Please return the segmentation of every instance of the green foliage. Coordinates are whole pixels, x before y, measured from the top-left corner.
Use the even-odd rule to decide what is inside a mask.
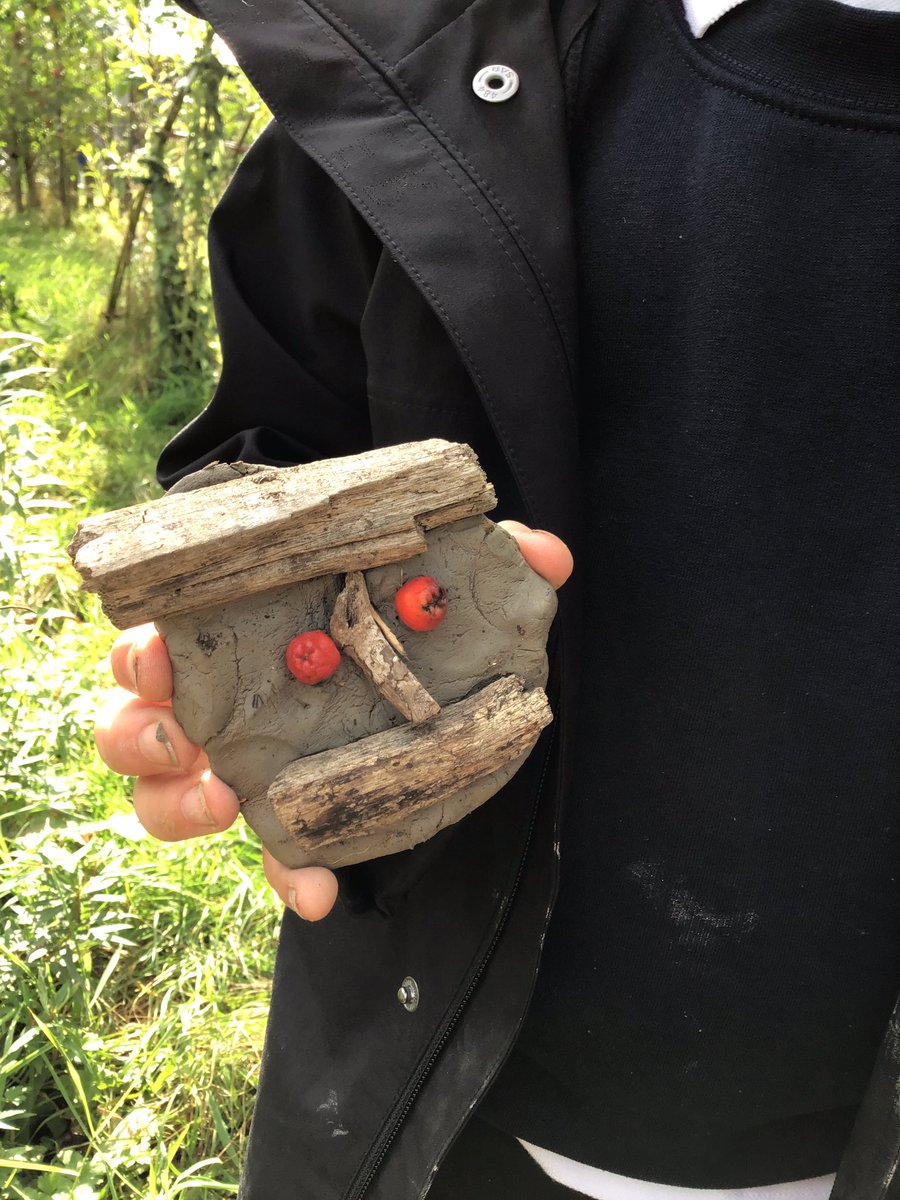
[[[4,281],[13,305],[2,310],[6,328],[16,328],[37,334],[51,344],[73,336],[81,340],[99,326],[103,293],[113,270],[119,233],[116,224],[101,210],[83,215],[71,228],[61,229],[30,217],[0,218],[0,276]],[[143,263],[140,253],[137,258],[139,273]]]
[[[263,1028],[278,913],[262,879],[257,844],[242,824],[228,834],[174,847],[146,840],[128,803],[127,784],[101,767],[92,748],[91,730],[98,689],[107,683],[106,655],[113,635],[93,599],[81,593],[64,550],[76,522],[108,485],[105,441],[125,447],[140,429],[148,442],[154,432],[133,400],[126,405],[76,373],[90,363],[113,362],[108,344],[54,346],[34,333],[0,337],[0,1196],[28,1199],[118,1200],[235,1194]],[[60,332],[78,316],[63,303],[42,317],[40,292],[29,276],[15,286],[33,307],[31,322]],[[81,271],[64,252],[62,269],[73,277]],[[99,234],[81,230],[96,256]],[[127,487],[143,491],[143,466]],[[38,246],[22,236],[29,253],[39,259]]]
[[[79,208],[94,219],[100,213],[115,232],[115,249],[103,267],[110,321],[139,307],[151,330],[158,369],[174,375],[211,370],[216,360],[204,233],[211,208],[247,145],[266,121],[265,109],[209,29],[164,0],[142,0],[122,5],[110,0],[16,0],[0,3],[0,177],[0,210],[71,228]],[[9,266],[9,250],[0,244],[0,315],[8,327],[20,328],[19,296],[4,275],[3,263]],[[139,216],[138,252],[132,248],[131,216]],[[113,296],[113,279],[127,278],[125,297]]]
[[[210,394],[217,365],[204,236],[212,204],[266,114],[202,26],[156,0],[118,5],[108,0],[0,0],[0,174],[6,179],[6,217],[0,197],[0,327],[21,332],[0,335],[0,1197],[114,1200],[235,1194],[260,1048],[278,913],[262,877],[257,844],[242,824],[228,834],[177,847],[146,840],[128,802],[128,785],[98,763],[90,735],[99,691],[109,684],[106,658],[113,634],[94,600],[81,592],[65,551],[79,517],[155,495],[154,462],[166,438],[195,414]],[[129,262],[113,319],[104,319],[117,262]],[[147,203],[134,245],[124,237],[129,213],[138,211],[146,185]]]
[[[160,494],[154,476],[156,458],[165,441],[194,415],[211,394],[215,380],[216,342],[209,336],[206,366],[186,373],[161,364],[151,320],[154,294],[145,276],[137,273],[120,316],[108,330],[101,321],[105,292],[117,256],[118,231],[102,213],[81,214],[70,229],[47,227],[26,217],[0,218],[0,271],[17,303],[18,325],[53,345],[54,365],[53,385],[42,398],[41,412],[52,424],[57,437],[72,445],[67,476],[70,487],[75,473],[89,485],[92,504],[99,509],[119,507]],[[139,268],[149,259],[150,253],[144,244],[135,253]]]
[[[220,109],[221,86],[228,73],[212,51],[212,35],[208,36],[185,81],[185,103],[181,111],[185,113],[188,132],[180,162],[173,165],[161,151],[146,158],[154,231],[156,299],[161,351],[167,364],[176,372],[208,367],[210,361],[208,336],[211,314],[205,247],[202,236],[211,188],[215,194],[230,162],[224,139],[224,125]]]

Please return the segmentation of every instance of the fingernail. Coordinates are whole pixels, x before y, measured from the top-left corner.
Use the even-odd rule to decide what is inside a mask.
[[[215,827],[216,823],[209,811],[206,800],[202,781],[197,784],[183,795],[181,801],[181,809],[184,817],[193,823]]]
[[[157,721],[154,726],[148,726],[138,734],[138,746],[142,753],[149,761],[162,765],[170,765],[177,768],[180,764],[176,752],[162,721]]]
[[[305,920],[302,913],[299,912],[296,902],[296,887],[288,887],[288,907],[301,919]]]
[[[132,644],[128,650],[127,659],[127,668],[134,692],[138,693],[139,687],[137,669],[138,671],[136,647]]]

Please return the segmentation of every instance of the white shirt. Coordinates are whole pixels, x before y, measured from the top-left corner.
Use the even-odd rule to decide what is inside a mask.
[[[664,1185],[624,1177],[582,1164],[518,1139],[520,1143],[547,1174],[558,1183],[595,1200],[828,1200],[835,1178],[833,1174],[812,1179],[759,1187],[738,1189],[698,1189]],[[695,37],[701,38],[717,20],[746,0],[683,0],[687,22]],[[900,11],[900,0],[836,0],[851,7],[881,11]]]
[[[803,1181],[741,1189],[698,1189],[656,1184],[620,1176],[570,1160],[560,1155],[538,1148],[520,1139],[520,1143],[551,1178],[574,1191],[597,1200],[828,1200],[835,1178],[833,1174]]]
[[[745,0],[684,0],[685,15],[689,26],[696,37],[702,37],[714,23]],[[837,0],[845,5],[862,9],[882,11],[900,11],[900,0]]]

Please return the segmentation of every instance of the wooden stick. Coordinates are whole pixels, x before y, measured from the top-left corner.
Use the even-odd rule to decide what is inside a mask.
[[[359,667],[381,696],[413,724],[419,724],[437,715],[442,709],[398,655],[396,638],[376,614],[371,604],[363,574],[357,570],[348,574],[344,588],[336,599],[330,623],[330,632],[335,641]],[[385,629],[391,635],[389,640],[385,635]]]
[[[120,627],[169,615],[194,611],[284,584],[323,575],[399,561],[425,549],[424,530],[443,523],[487,512],[497,501],[470,447],[433,439],[295,467],[265,469],[201,489],[166,496],[158,500],[81,521],[69,550],[88,590],[100,592],[105,612]]]
[[[552,717],[545,693],[539,688],[526,692],[519,678],[507,675],[467,698],[445,706],[437,717],[419,726],[406,725],[370,736],[345,746],[304,757],[286,766],[270,785],[268,793],[278,820],[302,849],[314,857],[355,836],[370,836],[408,822],[416,813],[449,800],[462,789],[528,752]]]

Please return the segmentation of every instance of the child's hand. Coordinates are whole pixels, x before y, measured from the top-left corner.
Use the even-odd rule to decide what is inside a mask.
[[[205,752],[189,741],[174,717],[170,704],[173,682],[167,648],[151,624],[124,631],[116,641],[111,654],[111,666],[118,688],[109,694],[94,729],[97,747],[102,760],[119,774],[135,776],[134,805],[140,822],[150,834],[165,841],[178,841],[228,829],[239,813],[239,800],[233,790],[211,772]],[[266,877],[282,901],[306,920],[320,920],[330,912],[338,895],[335,875],[325,867],[288,869],[263,850]],[[572,574],[572,555],[561,539],[510,520],[499,524],[517,539],[522,555],[532,568],[557,589]]]
[[[240,812],[235,792],[211,772],[206,754],[187,739],[171,710],[172,672],[166,647],[151,624],[122,632],[111,652],[112,671],[119,688],[111,693],[102,709],[95,728],[95,739],[101,758],[117,773],[136,776],[133,797],[137,816],[148,833],[165,841],[178,841],[227,829]],[[263,857],[266,878],[283,902],[307,920],[319,920],[330,912],[337,897],[337,881],[330,869],[313,867],[291,870],[278,863],[264,848]]]

